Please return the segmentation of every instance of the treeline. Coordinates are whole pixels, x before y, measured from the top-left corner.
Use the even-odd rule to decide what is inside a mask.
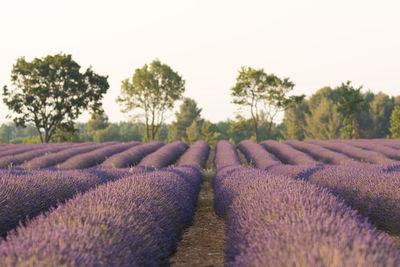
[[[235,120],[228,119],[228,120],[215,123],[208,121],[201,116],[201,110],[193,99],[185,98],[180,106],[179,111],[175,113],[175,120],[169,124],[163,124],[156,136],[155,139],[165,142],[171,142],[177,140],[183,140],[189,143],[192,143],[200,139],[205,140],[213,146],[219,140],[226,139],[230,140],[234,143],[238,143],[242,140],[247,139],[254,139],[252,129],[248,126],[251,122],[238,115]],[[146,125],[141,122],[125,122],[113,123],[108,121],[108,117],[103,113],[101,114],[95,113],[90,120],[85,123],[77,122],[74,127],[76,131],[57,131],[50,142],[96,142],[117,141],[122,142],[133,141],[141,141],[146,142],[147,138],[146,133]],[[0,143],[39,143],[41,142],[34,125],[27,125],[24,128],[11,123],[0,125]],[[283,138],[280,127],[284,124],[276,125],[274,123],[271,132],[271,138],[278,140]],[[262,138],[266,137],[268,122],[261,123],[260,132]]]
[[[3,86],[3,101],[12,113],[7,116],[13,118],[14,124],[2,125],[0,129],[0,141],[6,143],[21,143],[130,141],[134,140],[146,142],[157,140],[167,142],[182,140],[191,143],[203,138],[213,146],[218,140],[226,139],[236,144],[245,139],[251,139],[257,142],[267,139],[288,139],[379,138],[400,138],[400,97],[394,98],[382,93],[362,92],[362,87],[355,87],[348,81],[333,89],[328,87],[320,89],[307,100],[304,95],[292,95],[295,83],[286,77],[282,78],[259,69],[244,66],[239,69],[235,82],[230,89],[232,103],[236,104],[240,113],[235,118],[213,124],[201,116],[201,111],[194,99],[184,98],[185,81],[179,73],[157,59],[134,70],[133,75],[121,82],[120,94],[115,101],[121,105],[121,110],[132,118],[131,122],[110,123],[102,107],[102,99],[109,88],[108,77],[95,73],[91,67],[83,71],[78,63],[73,60],[71,55],[60,53],[27,61],[24,57],[18,58],[11,71],[11,84]],[[165,121],[165,117],[181,99],[183,101],[175,115],[175,120],[168,125]],[[92,117],[87,123],[76,123],[77,118],[85,111],[89,111]],[[284,111],[284,118],[281,124],[275,124],[276,116]],[[248,118],[241,114],[249,114]]]
[[[399,138],[398,130],[400,125],[397,121],[400,116],[393,111],[400,109],[400,96],[395,97],[391,97],[381,92],[375,94],[369,91],[362,93],[360,89],[353,97],[358,99],[357,103],[352,103],[353,107],[356,111],[353,116],[347,111],[342,113],[340,110],[340,100],[343,88],[347,84],[341,84],[343,85],[335,88],[325,87],[320,89],[309,98],[287,109],[284,116],[282,134],[285,139],[296,139],[300,140],[309,139],[329,139],[342,138],[346,139],[357,138]],[[351,121],[349,126],[349,117]]]

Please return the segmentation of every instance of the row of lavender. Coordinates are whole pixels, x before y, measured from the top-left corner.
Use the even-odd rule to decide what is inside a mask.
[[[70,172],[70,178],[79,174],[92,175],[97,178],[108,176],[108,182],[92,190],[82,189],[71,194],[76,196],[54,209],[27,222],[25,227],[18,227],[16,232],[9,232],[6,241],[0,242],[0,266],[31,265],[37,266],[48,265],[90,265],[124,266],[143,265],[148,266],[168,264],[169,255],[173,252],[182,229],[191,223],[195,205],[202,180],[200,169],[203,165],[210,149],[206,142],[200,141],[189,148],[180,158],[176,168],[164,168],[186,150],[187,146],[184,142],[176,142],[162,147],[141,165],[130,169],[115,169],[102,166],[80,171],[52,171],[59,174],[59,179],[54,179],[53,185],[67,179],[60,177]],[[24,178],[23,170],[13,170],[13,178]],[[20,212],[19,207],[3,214],[7,215]],[[12,202],[10,197],[6,202],[5,209]],[[51,188],[51,177],[45,187]],[[42,211],[40,204],[33,204]],[[145,152],[138,149],[139,154]],[[62,188],[70,188],[71,184]],[[41,195],[37,191],[35,197]],[[127,155],[133,155],[131,150]],[[56,197],[56,193],[49,198]]]
[[[145,152],[149,153],[155,150],[163,144],[159,142],[135,146],[129,150],[123,155],[131,159],[139,160],[143,158],[143,162],[133,169],[116,169],[100,166],[83,170],[37,170],[15,169],[0,170],[0,236],[5,236],[8,231],[16,227],[20,221],[24,223],[27,218],[31,218],[71,198],[78,193],[84,192],[106,182],[115,180],[134,171],[142,170],[144,163],[160,168],[167,167],[171,161],[176,161],[187,147],[186,143],[179,141],[167,145],[147,156]],[[86,159],[88,154],[82,155]],[[134,148],[137,154],[132,153]],[[198,164],[192,160],[193,164]],[[123,158],[120,160],[126,162]],[[109,160],[113,160],[112,156]]]
[[[256,168],[264,169],[273,174],[284,174],[296,178],[302,178],[312,183],[328,189],[333,193],[345,200],[348,205],[357,210],[364,216],[380,228],[393,234],[400,234],[400,182],[399,163],[395,163],[387,161],[386,164],[378,164],[362,163],[351,159],[345,155],[311,143],[304,143],[297,141],[290,141],[285,144],[278,144],[280,150],[275,154],[281,157],[287,157],[294,161],[299,157],[305,158],[310,156],[292,148],[295,147],[311,154],[315,159],[322,158],[330,162],[335,162],[341,165],[336,165],[322,164],[315,161],[310,161],[305,164],[295,165],[287,165],[279,164],[270,166],[265,163],[265,158],[270,157],[269,153],[259,145],[255,144],[250,141],[244,141],[238,146],[248,159],[255,163]],[[359,156],[370,157],[369,154],[377,152],[356,148],[353,151],[351,146],[341,143],[326,142],[334,145],[339,149],[348,151],[357,152]]]
[[[228,141],[221,141],[217,144],[215,162],[217,173],[214,180],[216,212],[228,222],[226,248],[228,265],[241,266],[353,266],[398,266],[400,262],[400,255],[398,250],[386,234],[378,230],[329,190],[302,179],[294,179],[285,174],[290,174],[294,177],[309,177],[325,169],[325,165],[315,161],[310,157],[291,150],[293,157],[286,155],[278,160],[259,145],[248,141],[241,143],[238,147],[255,166],[264,170],[241,167],[234,147]],[[288,165],[280,164],[279,160],[294,163],[301,163],[301,165]],[[275,146],[275,157],[279,154]]]
[[[142,144],[139,142],[133,142],[123,143],[109,142],[98,144],[93,143],[73,144],[26,145],[22,146],[15,146],[10,149],[8,145],[0,151],[0,168],[17,166],[26,170],[47,168],[56,169],[83,169],[102,164],[103,166],[107,166],[119,168],[123,168],[135,165],[144,157],[162,147],[164,143],[155,141],[149,144]],[[179,149],[187,149],[181,142],[177,142],[180,143]]]

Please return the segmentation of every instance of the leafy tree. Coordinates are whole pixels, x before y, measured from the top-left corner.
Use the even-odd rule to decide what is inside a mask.
[[[339,92],[338,106],[337,109],[343,116],[343,126],[341,130],[343,137],[351,139],[354,138],[359,138],[359,125],[357,119],[359,112],[367,108],[365,104],[364,98],[361,92],[362,86],[355,88],[352,86],[350,81],[345,82],[347,83],[342,83],[340,87],[337,88]]]
[[[201,139],[202,137],[201,133],[199,130],[199,126],[197,121],[193,121],[193,122],[186,130],[186,134],[187,138],[186,139],[189,144],[193,144],[196,141]]]
[[[306,114],[308,114],[308,104],[304,101],[297,104],[285,110],[283,122],[284,128],[282,131],[282,135],[283,135],[285,139],[289,139],[304,140],[305,138],[305,128],[306,123],[305,118]]]
[[[167,125],[163,124],[162,124],[156,136],[156,139],[163,142],[167,142],[168,140],[168,131],[169,127]],[[145,141],[146,137],[144,140]]]
[[[141,68],[136,69],[131,80],[127,79],[122,82],[121,91],[122,97],[118,97],[117,102],[122,104],[124,107],[121,111],[126,112],[134,110],[143,110],[146,128],[146,140],[150,141],[155,139],[162,124],[164,122],[165,112],[173,108],[174,101],[180,100],[185,89],[185,82],[179,74],[171,69],[168,65],[162,63],[158,60],[154,60],[149,66],[146,64]]]
[[[176,120],[171,125],[169,131],[169,140],[184,140],[188,138],[186,129],[192,125],[194,121],[202,119],[200,116],[202,109],[198,107],[196,101],[190,98],[184,98],[183,102],[179,108],[179,112],[175,112]]]
[[[69,129],[65,129],[65,130],[61,128],[56,129],[52,138],[52,142],[57,142],[55,143],[62,142],[79,142],[79,131],[74,126],[73,130]]]
[[[86,124],[87,129],[89,133],[93,133],[98,130],[101,130],[107,128],[110,124],[108,121],[108,116],[103,113],[92,113],[91,118]]]
[[[0,128],[0,142],[5,143],[9,143],[13,136],[13,127],[11,125],[3,124],[2,124]]]
[[[367,92],[363,94],[365,109],[363,109],[358,113],[357,118],[358,123],[359,127],[359,132],[360,138],[373,138],[378,137],[377,134],[377,129],[375,129],[375,123],[373,117],[374,117],[373,113],[379,110],[379,108],[374,109],[373,106],[376,104],[373,104],[376,95],[370,91],[367,91]],[[387,119],[386,117],[386,120],[390,121],[390,113]],[[387,130],[388,132],[388,127]]]
[[[340,131],[342,124],[343,119],[341,114],[337,111],[337,107],[330,98],[321,98],[321,102],[319,104],[316,108],[305,114],[306,126],[304,128],[306,137],[312,139],[334,139],[340,137]]]
[[[250,139],[256,141],[256,139],[254,131],[252,131],[252,125],[253,121],[251,119],[247,119],[240,115],[236,115],[236,120],[229,123],[229,127],[228,134],[229,140],[231,140],[233,144],[237,144],[241,141],[246,139]]]
[[[216,131],[215,127],[212,123],[208,121],[204,121],[201,126],[201,129],[202,139],[206,141],[211,147],[215,147],[216,144],[221,134],[217,132]]]
[[[385,94],[381,92],[374,96],[373,100],[369,104],[369,113],[372,121],[373,129],[371,129],[371,138],[385,137],[390,135],[390,120],[392,112],[394,108],[394,99]]]
[[[106,128],[100,129],[95,131],[93,135],[93,141],[96,142],[97,142],[118,141],[120,138],[120,132],[118,126],[113,124],[109,124]]]
[[[390,130],[392,138],[400,139],[400,105],[396,105],[393,111],[392,112],[390,119]]]
[[[66,55],[61,53],[53,56],[49,55],[43,58],[36,58],[29,63],[24,57],[19,58],[13,67],[11,77],[13,89],[9,90],[7,86],[3,86],[3,100],[10,110],[17,114],[13,121],[19,126],[25,127],[27,123],[33,123],[36,129],[42,143],[46,143],[51,140],[56,130],[61,128],[65,130],[73,130],[74,125],[73,121],[85,110],[90,109],[96,112],[101,111],[101,99],[109,87],[107,80],[108,76],[101,76],[93,72],[90,66],[84,73],[80,72],[80,65],[73,60],[71,55]]]
[[[120,135],[120,141],[124,142],[133,141],[141,141],[144,133],[144,124],[142,123],[122,122],[119,123]]]
[[[275,117],[281,111],[283,111],[289,107],[294,103],[298,103],[303,100],[304,96],[288,96],[288,93],[293,90],[294,84],[287,78],[281,79],[273,74],[266,74],[262,68],[257,70],[250,67],[242,67],[237,77],[235,86],[231,88],[231,94],[233,97],[233,103],[250,109],[251,121],[251,127],[253,130],[255,140],[259,142],[259,129],[260,121],[264,119],[260,115],[261,110],[263,110],[269,124],[267,131],[267,138],[269,137]]]

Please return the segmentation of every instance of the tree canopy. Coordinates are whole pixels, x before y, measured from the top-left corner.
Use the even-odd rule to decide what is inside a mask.
[[[165,113],[173,108],[175,101],[180,100],[185,89],[185,82],[180,75],[169,66],[160,62],[159,60],[153,60],[150,65],[145,64],[142,68],[136,69],[131,80],[127,79],[122,82],[121,89],[121,97],[118,97],[117,102],[123,105],[122,112],[127,112],[139,110],[144,111],[140,115],[144,117],[146,128],[146,137],[148,142],[155,139],[165,118]]]
[[[366,109],[366,107],[363,95],[361,93],[362,86],[355,88],[352,86],[350,81],[345,82],[347,83],[342,83],[340,87],[338,88],[339,94],[337,110],[343,115],[343,124],[344,124],[342,128],[343,136],[350,139],[355,138],[359,138],[359,126],[357,116],[362,110]]]
[[[375,94],[369,91],[357,94],[357,103],[350,101],[355,107],[355,113],[351,114],[344,111],[339,112],[339,100],[343,93],[343,85],[347,86],[348,83],[344,83],[334,88],[324,87],[315,92],[310,98],[305,100],[299,105],[293,106],[285,111],[285,115],[283,121],[285,128],[283,133],[286,139],[325,139],[350,138],[350,133],[354,139],[357,135],[360,138],[385,138],[390,136],[390,116],[395,106],[399,101],[399,98],[391,97],[383,93]],[[353,129],[353,124],[358,128],[355,132]],[[356,120],[354,123],[352,119]]]
[[[14,121],[17,125],[25,127],[29,122],[35,126],[42,143],[46,143],[50,141],[57,130],[72,132],[74,131],[74,120],[85,110],[90,109],[95,112],[102,112],[101,101],[109,86],[107,81],[108,77],[96,74],[90,66],[83,74],[80,70],[81,66],[73,60],[71,55],[59,53],[53,56],[49,55],[43,58],[36,58],[29,62],[23,57],[19,58],[13,67],[11,76],[12,88],[10,89],[6,86],[3,87],[3,101],[14,114]]]
[[[294,83],[287,78],[282,79],[273,74],[268,74],[264,72],[264,69],[254,69],[250,67],[242,67],[237,77],[235,86],[231,88],[231,94],[233,98],[233,103],[250,109],[251,121],[255,140],[259,142],[259,131],[260,121],[267,120],[269,124],[267,131],[267,138],[269,137],[273,121],[278,113],[286,109],[295,103],[303,101],[304,95],[298,96],[289,96],[289,93],[294,89]],[[266,117],[264,118],[260,117],[262,113]]]
[[[400,105],[397,105],[394,109],[391,115],[390,120],[390,127],[391,137],[394,138],[400,138]]]
[[[183,103],[179,106],[179,111],[175,113],[176,120],[172,122],[172,123],[169,129],[169,140],[185,140],[188,138],[187,133],[187,128],[191,126],[195,121],[201,120],[201,113],[202,109],[198,107],[196,101],[190,98],[184,98]],[[195,122],[198,124],[200,123]]]

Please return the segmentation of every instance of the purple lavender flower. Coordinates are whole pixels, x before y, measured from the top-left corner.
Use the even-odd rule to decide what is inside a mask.
[[[95,165],[100,164],[108,158],[108,157],[126,150],[132,147],[140,144],[140,142],[134,142],[123,143],[119,143],[108,146],[86,153],[77,155],[68,159],[68,160],[59,165],[58,164],[58,168],[63,169],[81,169],[91,167]]]
[[[337,152],[342,153],[353,158],[362,162],[365,162],[381,164],[393,164],[397,162],[390,159],[382,154],[378,152],[370,151],[348,145],[344,143],[332,140],[333,141],[311,140],[307,140],[306,142],[321,146]]]
[[[188,164],[194,165],[198,168],[202,168],[204,167],[207,160],[210,149],[210,147],[207,142],[202,140],[198,140],[193,144],[190,147],[179,159],[177,163],[177,166]]]
[[[41,266],[50,264],[55,265],[78,266],[155,266],[168,265],[170,253],[174,251],[183,228],[188,226],[192,220],[196,201],[202,178],[200,171],[196,167],[183,166],[176,168],[138,174],[123,178],[117,181],[105,184],[83,194],[77,196],[46,215],[41,215],[30,221],[26,227],[19,227],[16,232],[9,235],[6,242],[0,243],[0,265],[8,265],[15,266],[30,265]]]
[[[104,161],[101,165],[104,166],[116,168],[124,168],[132,166],[138,163],[143,158],[149,154],[154,152],[158,149],[164,145],[164,142],[155,141],[147,144],[142,144],[131,148],[123,152],[114,155]]]
[[[141,160],[137,166],[139,167],[159,169],[170,165],[176,162],[179,157],[188,147],[186,143],[182,141],[176,141],[162,147],[156,151],[148,155]]]
[[[257,144],[250,140],[242,140],[237,146],[237,147],[245,156],[248,162],[249,162],[256,167],[260,169],[266,169],[272,166],[279,164],[281,164],[278,159],[277,159],[271,154],[264,149],[261,145]]]

